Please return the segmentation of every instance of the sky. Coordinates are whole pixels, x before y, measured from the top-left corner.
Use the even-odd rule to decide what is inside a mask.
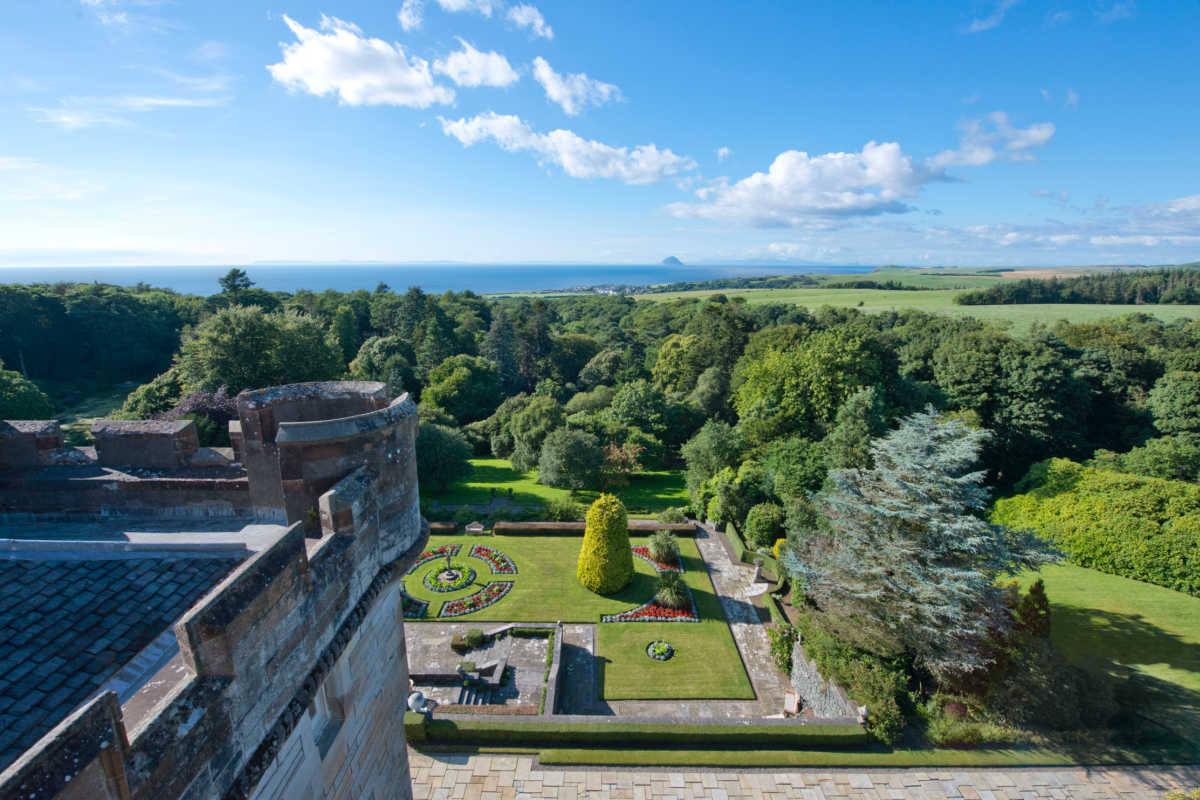
[[[174,265],[301,261],[655,263],[672,254],[688,263],[979,265],[1164,264],[1200,260],[1200,73],[1194,60],[1200,5],[1192,0],[975,0],[895,3],[707,2],[703,0],[388,0],[8,0],[0,38],[0,265]]]

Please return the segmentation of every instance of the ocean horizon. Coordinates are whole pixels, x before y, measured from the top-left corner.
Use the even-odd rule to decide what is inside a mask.
[[[483,294],[511,293],[606,285],[635,286],[767,275],[834,274],[860,274],[876,269],[870,266],[678,266],[656,265],[453,264],[391,264],[352,265],[332,264],[272,265],[255,264],[218,266],[0,267],[0,284],[20,284],[70,282],[84,283],[97,282],[128,286],[144,283],[186,294],[210,295],[219,291],[218,279],[234,266],[244,269],[256,286],[270,291],[327,290],[349,292],[361,289],[372,290],[381,282],[400,292],[414,285],[429,293],[470,290]]]

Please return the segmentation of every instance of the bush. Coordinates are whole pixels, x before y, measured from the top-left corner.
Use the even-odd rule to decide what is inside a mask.
[[[633,558],[628,535],[627,511],[619,499],[609,494],[602,494],[592,505],[587,514],[585,533],[577,565],[577,577],[583,586],[599,594],[613,594],[628,585],[633,575]]]
[[[423,489],[435,494],[446,491],[452,483],[470,473],[472,468],[469,462],[472,451],[461,431],[435,424],[421,424],[417,435],[416,446],[418,477]]]
[[[552,500],[545,508],[544,513],[546,521],[563,522],[569,522],[576,521],[583,517],[584,511],[582,505],[569,499]]]
[[[657,521],[665,523],[676,524],[682,524],[687,522],[687,517],[684,509],[680,507],[669,507],[659,512],[656,516]]]
[[[1200,530],[1200,487],[1190,483],[1138,476],[1086,467],[1062,458],[1036,464],[1016,489],[1025,493],[996,501],[991,521],[1015,528],[1030,529],[1062,548],[1078,565],[1200,596]]]
[[[778,561],[781,556],[782,547],[786,544],[786,538],[778,538],[772,547],[772,556]]]
[[[767,631],[773,662],[777,669],[790,676],[792,668],[794,646],[799,637],[799,630],[787,624],[776,623],[768,626]]]
[[[802,616],[796,624],[802,635],[805,656],[814,662],[823,678],[839,684],[855,702],[866,706],[868,710],[867,730],[885,744],[895,743],[906,721],[898,700],[907,689],[907,674],[895,661],[884,659],[846,645],[820,627],[812,616]]]
[[[486,637],[484,633],[481,629],[469,629],[465,635],[465,640],[468,646],[473,649],[480,647],[484,644]]]
[[[1043,579],[1038,578],[1031,586],[1027,593],[1021,597],[1016,611],[1021,627],[1031,635],[1045,639],[1049,638],[1051,630],[1050,605],[1046,593]]]
[[[679,557],[679,546],[673,534],[668,531],[657,531],[650,538],[648,547],[651,557],[660,563],[667,564],[674,562]]]
[[[681,575],[676,572],[665,572],[660,574],[656,593],[654,599],[657,604],[666,608],[679,609],[687,607],[690,602],[689,591]]]
[[[769,503],[762,503],[752,507],[746,516],[745,529],[745,538],[750,546],[754,548],[769,547],[784,535],[785,514],[783,507]]]
[[[1112,683],[1079,667],[1069,664],[1053,647],[1048,640],[1026,637],[1010,654],[1010,669],[996,677],[988,698],[988,707],[1008,723],[1019,727],[1070,730],[1103,726],[1116,712]]]

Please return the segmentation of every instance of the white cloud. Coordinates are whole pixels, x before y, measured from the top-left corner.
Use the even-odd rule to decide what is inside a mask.
[[[323,15],[318,30],[306,28],[284,14],[283,19],[298,40],[293,43],[281,43],[283,61],[267,67],[274,79],[290,89],[306,92],[318,96],[337,95],[341,103],[354,106],[389,105],[426,108],[434,104],[448,104],[454,101],[454,91],[435,82],[427,61],[416,56],[408,57],[402,47],[377,38],[369,38],[354,24]]]
[[[559,129],[544,133],[536,133],[519,117],[488,112],[474,117],[455,120],[439,119],[444,133],[457,139],[465,146],[471,146],[490,139],[507,152],[527,151],[537,155],[540,163],[557,165],[569,176],[579,178],[613,178],[633,185],[647,184],[697,167],[692,159],[676,155],[668,149],[659,149],[655,144],[641,145],[634,148],[616,147],[592,140],[586,140],[569,130]]]
[[[547,39],[553,39],[553,30],[546,22],[541,12],[535,6],[524,4],[519,4],[510,8],[506,15],[509,20],[519,28],[528,28],[534,36]]]
[[[185,97],[126,95],[125,96],[94,98],[84,97],[63,99],[57,108],[31,107],[30,112],[41,121],[71,130],[75,130],[101,126],[122,126],[130,124],[127,114],[142,113],[168,109],[207,108],[225,105],[229,100],[225,97]]]
[[[972,21],[965,30],[969,33],[976,33],[992,29],[998,27],[1003,21],[1008,11],[1014,6],[1018,4],[1021,0],[1001,0],[991,14],[985,17],[977,18]]]
[[[1065,106],[1069,108],[1074,108],[1078,107],[1080,97],[1073,89],[1068,89],[1064,103]]]
[[[438,4],[443,10],[453,13],[472,12],[481,14],[486,17],[491,17],[494,9],[498,7],[499,3],[492,0],[437,0]]]
[[[1073,17],[1070,11],[1061,10],[1047,15],[1046,20],[1046,24],[1050,26],[1067,23]]]
[[[1052,97],[1050,93],[1047,89],[1043,88],[1040,91],[1041,95],[1046,102],[1052,102]]]
[[[1053,136],[1056,127],[1051,123],[1035,123],[1026,128],[1019,128],[1012,125],[1005,112],[995,111],[981,119],[968,120],[961,124],[963,136],[958,149],[944,151],[927,161],[930,167],[940,169],[949,166],[980,166],[999,160],[1015,161],[1032,160],[1033,156],[1030,151],[1045,145]]]
[[[1136,9],[1136,3],[1131,0],[1121,0],[1113,3],[1106,8],[1097,10],[1096,14],[1099,21],[1106,24],[1133,17]]]
[[[152,72],[168,79],[190,90],[202,93],[222,92],[228,88],[231,82],[231,76],[224,74],[218,74],[195,76],[185,75],[164,69],[153,68]]]
[[[1062,205],[1066,205],[1069,201],[1070,197],[1070,193],[1065,190],[1054,191],[1042,189],[1032,190],[1031,194],[1036,197],[1040,197],[1050,199]]]
[[[733,152],[730,148],[724,146],[717,149],[716,154],[718,162],[722,162],[731,156]]]
[[[192,52],[193,58],[202,61],[218,61],[229,57],[230,53],[230,48],[226,43],[213,40],[208,40],[197,46]]]
[[[554,71],[545,59],[539,56],[534,61],[534,78],[544,89],[548,99],[560,105],[567,115],[577,115],[588,105],[599,106],[610,101],[618,101],[623,98],[618,86],[592,79],[583,73],[562,75]]]
[[[461,50],[455,51],[443,59],[435,60],[433,67],[434,72],[446,75],[459,86],[476,87],[481,86],[506,87],[518,81],[519,77],[504,56],[494,51],[482,52],[460,37]]]
[[[677,217],[745,222],[763,227],[788,227],[802,225],[816,217],[883,214],[909,211],[910,207],[903,200],[916,194],[922,185],[941,176],[916,163],[895,144],[870,141],[858,153],[839,152],[813,156],[792,149],[777,156],[766,173],[757,172],[735,183],[722,180],[696,192],[699,203],[674,203],[667,209]]]
[[[423,0],[404,0],[400,10],[397,13],[397,19],[403,30],[407,32],[421,28],[423,20]]]

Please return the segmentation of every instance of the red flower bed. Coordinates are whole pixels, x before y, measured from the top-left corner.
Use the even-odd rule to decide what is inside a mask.
[[[423,552],[416,562],[407,570],[406,574],[411,574],[420,566],[433,560],[446,557],[447,555],[454,556],[459,552],[461,545],[457,544],[448,544]]]
[[[469,552],[469,556],[479,558],[489,563],[493,574],[517,574],[517,569],[514,563],[505,553],[483,545],[474,544]]]
[[[678,572],[682,573],[684,571],[677,556],[675,564],[669,564],[661,562],[655,560],[650,553],[649,547],[645,546],[635,546],[631,548],[634,555],[648,562],[659,572]]]
[[[686,609],[676,609],[664,607],[652,601],[634,609],[614,615],[606,615],[601,617],[601,622],[633,622],[646,621],[669,622],[700,622],[693,603]]]
[[[438,615],[440,617],[454,617],[469,614],[487,607],[499,601],[511,590],[513,582],[504,581],[489,584],[482,589],[468,597],[444,603]]]

